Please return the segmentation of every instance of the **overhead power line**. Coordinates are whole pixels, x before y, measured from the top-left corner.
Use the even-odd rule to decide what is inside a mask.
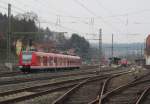
[[[0,8],[4,9],[5,10],[9,9],[8,8],[1,5],[0,4]]]
[[[74,2],[75,2],[85,9],[86,10],[91,14],[95,16],[97,15],[83,4],[77,0],[74,0]]]
[[[21,14],[25,12],[26,12],[28,11],[24,10],[23,9],[18,7],[14,5],[12,5],[12,12],[15,12]],[[0,2],[4,4],[2,5],[6,5],[2,7],[7,10],[8,8],[7,9],[8,3],[7,2],[2,1]]]
[[[67,26],[59,25],[59,27],[69,30],[73,32],[82,33],[78,31],[71,28],[65,27]],[[40,21],[43,23],[47,23],[51,25],[56,26],[56,23],[52,22],[48,20]]]
[[[48,11],[49,14],[52,14],[57,17],[57,18],[56,22],[54,26],[55,26],[63,28],[70,30],[74,30],[72,29],[71,29],[67,27],[63,27],[62,24],[60,27],[60,18],[63,17],[69,17],[67,16],[62,15],[55,13],[53,13]],[[41,3],[43,6],[37,8],[45,7],[47,6],[43,4],[45,3]],[[15,6],[16,9],[19,9],[19,7]],[[31,6],[27,5],[25,5],[29,7]],[[76,30],[75,30],[76,32],[78,31]],[[46,4],[48,4],[47,2]],[[22,11],[24,11],[23,9]],[[59,15],[59,19],[58,17]],[[56,24],[57,24],[57,25],[56,26]],[[81,32],[80,31],[80,33],[81,33]]]
[[[17,13],[28,12],[24,10],[19,8],[19,7],[12,5],[12,11],[16,12]],[[60,25],[57,25],[60,27],[65,29],[70,30],[74,32],[76,31],[77,33],[78,31],[64,26]],[[8,10],[8,8],[4,6],[1,6],[0,4],[0,8],[7,10]],[[44,23],[49,23],[54,25],[55,26],[57,24],[49,21],[48,21]],[[6,4],[5,2],[4,4]],[[21,11],[23,12],[20,12]],[[60,18],[60,17],[59,16],[59,18]]]
[[[20,8],[21,8],[15,5],[12,5],[12,10],[13,10],[13,12],[20,13],[20,14],[28,11],[25,10]],[[80,6],[82,6],[84,9],[86,9],[89,13],[92,14],[93,16],[96,17],[96,14],[92,11],[83,4],[79,2],[78,0],[76,2],[78,2]],[[61,17],[68,17],[68,16],[59,15],[60,19]],[[85,24],[90,24],[91,23],[81,22]],[[85,17],[90,19],[91,17]],[[71,16],[71,17],[68,18],[75,18]],[[80,17],[77,17],[77,18],[80,18]],[[4,4],[6,4],[5,2]],[[5,9],[7,9],[6,7]],[[40,7],[39,7],[40,8]],[[75,17],[76,18],[76,17]],[[92,17],[93,18],[93,17]],[[94,24],[95,25],[95,24]],[[70,29],[69,29],[70,30]],[[75,31],[76,31],[76,30]]]
[[[103,6],[102,3],[99,0],[96,0],[97,3],[101,8],[103,8],[107,13],[113,15],[112,11]],[[120,18],[116,18],[119,19],[119,21],[121,21],[122,22],[122,20]],[[125,22],[123,21],[123,22]]]
[[[101,20],[109,26],[111,26],[111,28],[116,29],[114,30],[121,31],[119,29],[113,26],[111,25],[113,24],[111,24],[105,20],[104,20],[102,16],[97,16],[96,13],[95,13],[88,8],[78,0],[73,0],[82,7],[88,12],[94,16],[100,18],[101,18]]]
[[[146,10],[142,10],[130,12],[122,14],[113,15],[105,17],[105,18],[109,18],[122,17],[130,16],[140,14],[146,12],[150,12],[150,9],[144,9]]]

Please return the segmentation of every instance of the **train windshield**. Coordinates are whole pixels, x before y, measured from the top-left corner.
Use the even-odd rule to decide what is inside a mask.
[[[32,52],[23,52],[22,55],[23,63],[30,63],[32,58]]]

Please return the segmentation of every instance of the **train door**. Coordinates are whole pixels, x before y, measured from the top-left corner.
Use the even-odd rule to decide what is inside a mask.
[[[57,67],[57,57],[54,57],[54,67]]]
[[[47,66],[47,57],[45,55],[43,58],[43,62],[44,66]]]
[[[40,56],[40,66],[43,66],[43,56]]]

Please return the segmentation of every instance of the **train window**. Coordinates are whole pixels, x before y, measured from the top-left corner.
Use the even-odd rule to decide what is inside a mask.
[[[62,64],[63,58],[60,58],[60,67]]]
[[[57,65],[60,65],[60,58],[58,56],[57,61]]]
[[[49,65],[53,65],[53,58],[51,57],[49,57]]]
[[[54,65],[58,66],[57,65],[57,57],[54,57]]]
[[[63,66],[67,65],[65,63],[65,61],[66,61],[64,57],[63,60]]]
[[[67,59],[65,57],[64,61],[64,65],[67,66],[67,65],[66,62],[67,64]]]
[[[55,64],[59,65],[59,58],[57,58],[57,63]]]
[[[61,58],[58,58],[58,65],[61,65]]]
[[[64,61],[65,61],[63,57],[62,59],[62,66],[64,66]]]
[[[63,58],[61,58],[61,64],[60,64],[62,67],[63,63]]]
[[[22,52],[22,55],[23,63],[30,63],[32,58],[32,52]]]
[[[47,57],[44,56],[43,61],[44,65],[48,66],[47,65]]]

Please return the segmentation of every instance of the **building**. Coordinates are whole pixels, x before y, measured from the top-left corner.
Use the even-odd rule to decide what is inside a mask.
[[[148,35],[148,37],[146,38],[145,51],[144,49],[145,62],[145,66],[150,68],[150,35]]]

